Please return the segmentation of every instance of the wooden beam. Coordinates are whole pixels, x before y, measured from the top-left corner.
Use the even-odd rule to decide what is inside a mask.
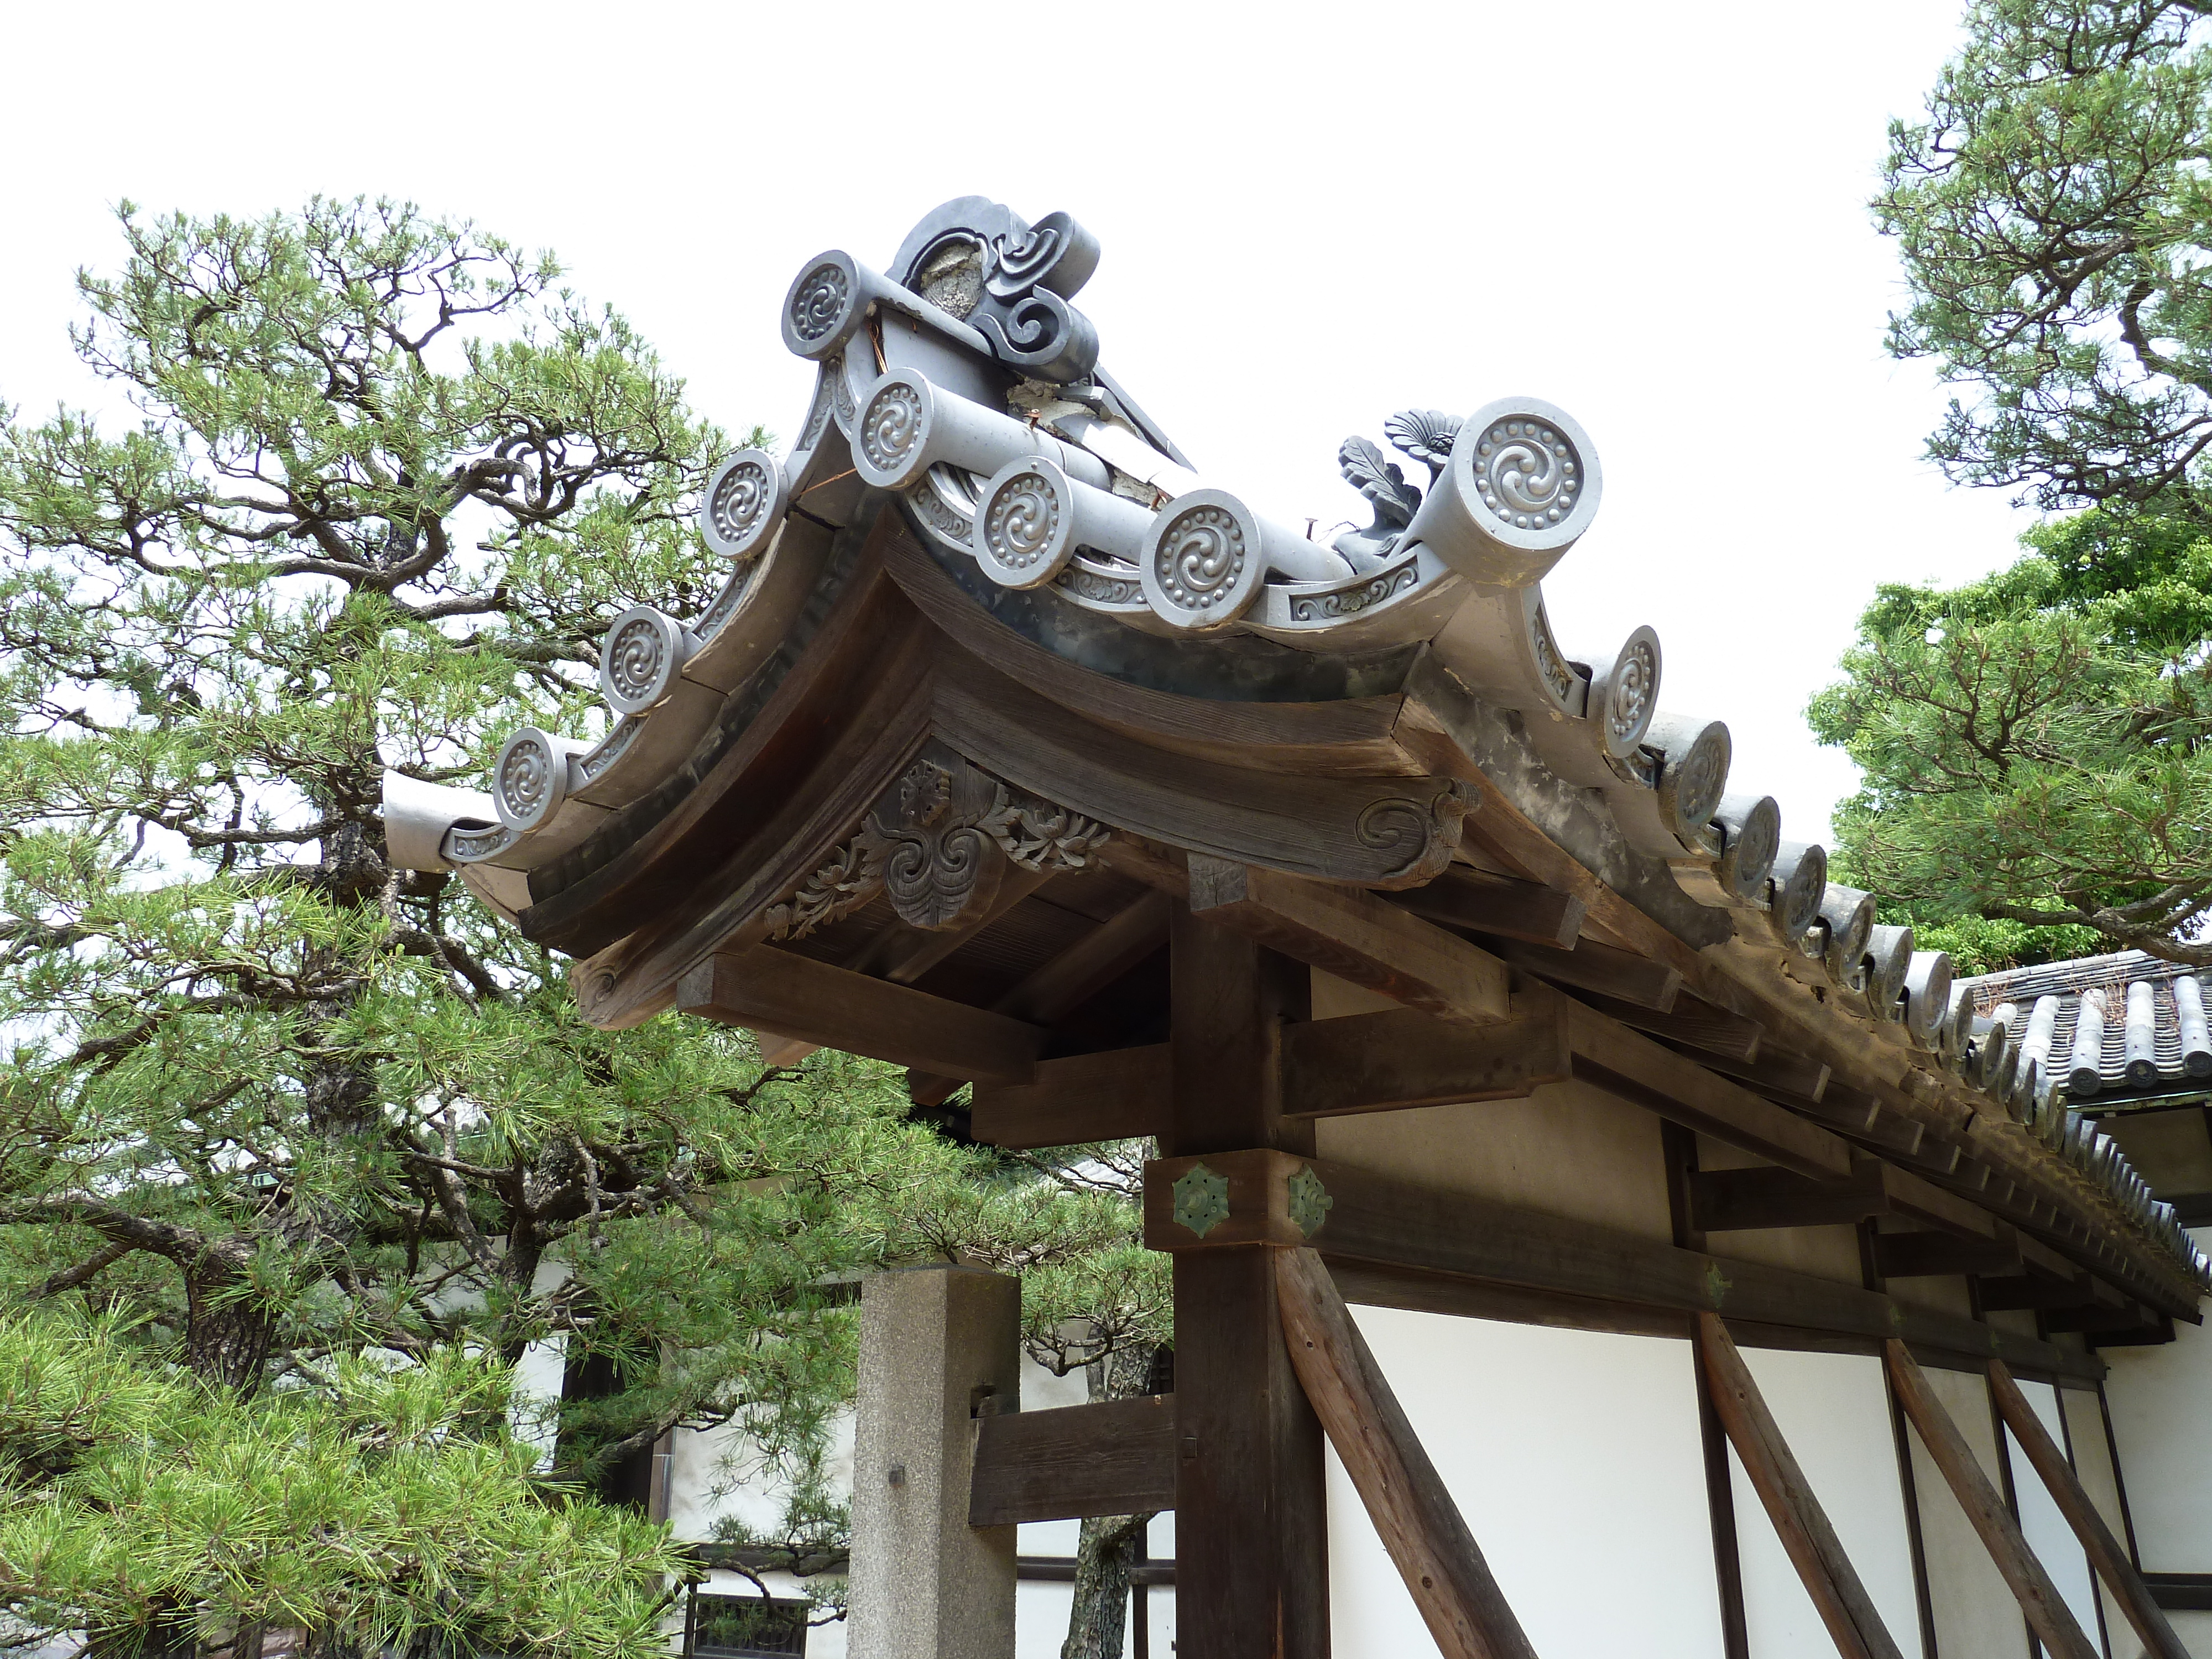
[[[1046,1034],[1037,1026],[767,946],[755,945],[716,953],[688,970],[678,983],[677,1005],[685,1012],[738,1026],[759,1026],[784,1036],[937,1073],[1006,1082],[1028,1080]]]
[[[1996,1239],[1973,1240],[1940,1231],[1878,1233],[1874,1240],[1876,1267],[1883,1279],[2016,1272],[2019,1265],[2017,1244]]]
[[[1747,1474],[1843,1659],[1903,1659],[1722,1322],[1715,1314],[1703,1314],[1697,1320],[1696,1338],[1710,1396]]]
[[[1269,1250],[1259,1246],[1178,1255],[1173,1266],[1178,1454],[1176,1468],[1177,1630],[1183,1651],[1208,1659],[1327,1659],[1329,1646],[1324,1444],[1321,1427],[1298,1384],[1281,1328]],[[1281,1116],[1279,1036],[1285,1019],[1305,1012],[1312,976],[1304,969],[1178,905],[1170,912],[1170,1112],[1164,1150],[1212,1156],[1238,1145],[1271,1149],[1263,1157],[1311,1153],[1312,1124]]]
[[[1152,954],[1167,941],[1171,901],[1164,893],[1148,891],[1048,962],[994,1004],[994,1012],[1049,1027]]]
[[[1843,1179],[1852,1174],[1852,1150],[1836,1135],[1759,1097],[1592,1009],[1571,1001],[1568,1006],[1575,1074],[1675,1121],[1815,1179]]]
[[[1171,1509],[1175,1497],[1176,1413],[1173,1395],[1155,1395],[1040,1411],[979,1417],[969,1515],[969,1526],[988,1527],[1050,1520],[1139,1514]]]
[[[2087,1640],[2045,1570],[2027,1545],[2019,1526],[1904,1343],[1893,1340],[1885,1345],[1886,1362],[1900,1404],[2024,1612],[2032,1630],[2054,1659],[2100,1659],[2098,1650]]]
[[[1427,885],[1392,894],[1391,901],[1428,921],[1564,951],[1575,949],[1588,903],[1579,894],[1455,865]]]
[[[1005,1084],[976,1081],[971,1097],[970,1133],[978,1142],[1011,1149],[1034,1149],[1160,1135],[1169,1130],[1172,1062],[1169,1044],[1154,1045],[1041,1060],[1029,1081]]]
[[[1663,1012],[1673,1008],[1681,988],[1681,975],[1674,969],[1621,949],[1584,939],[1571,951],[1548,950],[1509,940],[1499,940],[1495,948],[1503,960],[1559,986],[1612,998],[1650,1011]]]
[[[1499,1023],[1510,1018],[1507,970],[1497,957],[1362,890],[1287,876],[1273,871],[1193,854],[1190,859],[1191,912],[1218,926],[1232,928],[1275,950],[1443,1019],[1474,1026]]]
[[[1815,1182],[1786,1169],[1763,1167],[1693,1172],[1688,1180],[1695,1225],[1707,1232],[1851,1224],[1882,1212],[1886,1206],[1881,1166],[1873,1159],[1862,1159],[1846,1179]]]
[[[1770,1328],[1759,1344],[1875,1354],[1896,1334],[1945,1364],[1978,1371],[1991,1356],[2036,1374],[2094,1382],[2105,1369],[2096,1358],[1960,1316],[1911,1307],[1856,1285],[1687,1249],[1596,1224],[1542,1214],[1468,1194],[1447,1192],[1282,1150],[1258,1148],[1160,1160],[1146,1166],[1143,1206],[1146,1244],[1182,1255],[1203,1255],[1232,1244],[1312,1245],[1337,1273],[1373,1276],[1378,1291],[1358,1299],[1498,1317],[1478,1304],[1501,1287],[1521,1292],[1533,1322],[1563,1322],[1591,1328],[1686,1332],[1686,1316],[1711,1310],[1739,1323]],[[1200,1235],[1176,1215],[1176,1182],[1200,1164],[1222,1185],[1220,1212]],[[1542,1297],[1571,1298],[1589,1316],[1552,1320],[1538,1306]],[[1309,1170],[1322,1189],[1295,1204],[1290,1182]]]
[[[1746,1061],[1705,1049],[1688,1056],[1709,1069],[1747,1085],[1780,1104],[1815,1106],[1820,1103],[1831,1082],[1831,1068],[1823,1062],[1778,1050],[1764,1041],[1756,1057]]]
[[[2044,1277],[2024,1276],[1984,1278],[1978,1289],[1985,1310],[2060,1310],[2090,1304],[2096,1300],[2092,1285],[2084,1280],[2063,1280]]]
[[[2189,1659],[2189,1656],[2135,1567],[2126,1550],[2111,1531],[2086,1491],[2063,1449],[2055,1443],[2003,1362],[1992,1360],[1987,1370],[1997,1411],[2081,1543],[2095,1571],[2108,1584],[2153,1659]]]
[[[1049,871],[1033,871],[1009,860],[989,904],[955,926],[933,932],[907,927],[890,930],[864,950],[864,958],[847,964],[899,984],[912,984],[1006,915],[1051,878]]]
[[[1447,1024],[1413,1009],[1392,1010],[1295,1024],[1282,1030],[1283,1112],[1289,1116],[1322,1116],[1451,1103],[1526,1097],[1536,1086],[1568,1079],[1572,1065],[1562,999],[1540,987],[1512,995],[1512,1017],[1504,1024],[1478,1029]]]
[[[1443,1483],[1431,1462],[1319,1257],[1310,1249],[1271,1251],[1283,1326],[1297,1375],[1443,1659],[1535,1659],[1535,1653]]]
[[[1708,1054],[1724,1060],[1751,1065],[1761,1054],[1765,1032],[1759,1024],[1686,995],[1675,997],[1673,1006],[1664,1013],[1595,993],[1584,993],[1580,999],[1589,1006],[1628,1026],[1698,1051],[1691,1057],[1702,1064]]]

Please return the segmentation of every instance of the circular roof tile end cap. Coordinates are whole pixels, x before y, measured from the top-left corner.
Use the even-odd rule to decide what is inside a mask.
[[[674,688],[684,665],[697,649],[699,642],[684,626],[656,608],[640,605],[621,614],[610,627],[603,642],[600,665],[601,692],[617,714],[627,716],[644,715],[665,700]]]
[[[1144,596],[1153,612],[1178,630],[1200,631],[1229,626],[1243,615],[1258,596],[1267,564],[1263,530],[1256,516],[1238,497],[1218,489],[1200,488],[1173,499],[1156,516],[1146,538],[1139,574]]]
[[[568,756],[578,745],[533,726],[524,726],[509,738],[501,750],[493,770],[493,800],[501,822],[520,835],[530,833],[543,826],[558,809],[568,792]]]
[[[831,248],[806,261],[789,287],[781,312],[781,329],[787,348],[801,358],[818,361],[836,353],[857,331],[874,294],[861,268],[845,251]]]
[[[1077,522],[1073,495],[1068,480],[1059,465],[1043,456],[1029,456],[1007,463],[988,479],[977,496],[972,550],[984,574],[1000,586],[1019,591],[1050,584],[1074,555]]]
[[[1601,501],[1602,482],[1596,451],[1586,431],[1565,411],[1543,399],[1520,395],[1495,400],[1475,411],[1458,428],[1448,463],[1412,518],[1405,541],[1426,543],[1458,573],[1488,586],[1521,587],[1540,579],[1589,528]]]
[[[747,447],[731,455],[714,472],[702,495],[698,520],[703,538],[714,553],[742,563],[761,552],[789,509],[789,480],[781,460],[766,451]]]

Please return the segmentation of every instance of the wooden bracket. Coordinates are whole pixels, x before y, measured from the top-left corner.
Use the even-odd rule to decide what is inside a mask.
[[[1861,1159],[1845,1180],[1816,1182],[1784,1168],[1759,1167],[1693,1172],[1689,1178],[1693,1225],[1705,1232],[1850,1224],[1882,1212],[1887,1207],[1881,1164],[1872,1159]]]
[[[1194,854],[1189,860],[1190,908],[1203,920],[1238,931],[1271,948],[1441,1018],[1471,1026],[1500,1023],[1510,1018],[1507,968],[1491,953],[1366,891]]]

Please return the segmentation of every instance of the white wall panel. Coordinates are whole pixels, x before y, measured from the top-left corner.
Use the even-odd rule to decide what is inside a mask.
[[[2077,1474],[2112,1534],[2125,1547],[2129,1531],[2114,1474],[2100,1398],[2094,1391],[2070,1389],[2058,1391],[2069,1434],[2069,1449]],[[2098,1587],[2112,1649],[2118,1659],[2135,1659],[2139,1644],[2120,1605],[2107,1586],[2100,1581]]]
[[[1908,1659],[1922,1651],[1903,1491],[1881,1361],[1872,1357],[1747,1348],[1742,1352],[1757,1386],[1894,1641]],[[1731,1451],[1740,1555],[1742,1565],[1747,1631],[1754,1659],[1790,1659],[1827,1650],[1830,1638],[1755,1490]]]
[[[1916,1431],[1909,1430],[1939,1659],[2023,1659],[2028,1648],[2026,1622],[2017,1602],[1940,1471],[1927,1455]],[[1929,1369],[1925,1371],[1932,1389],[1959,1428],[1993,1485],[2002,1490],[1996,1433],[1985,1381],[1977,1374]]]
[[[2099,1641],[2099,1614],[2094,1575],[2084,1548],[2009,1428],[2006,1434],[2021,1528],[2028,1545],[2043,1565],[2091,1642]],[[2019,1386],[2053,1442],[2063,1447],[2066,1439],[2056,1390],[2051,1385],[2021,1379]]]
[[[2148,1571],[2212,1572],[2212,1327],[2175,1322],[2176,1340],[2169,1344],[2111,1348],[2102,1352],[2111,1368],[2106,1384],[2124,1482],[2144,1568]],[[2212,1229],[2193,1231],[2198,1243],[2212,1247]]]
[[[1538,1651],[1547,1659],[1716,1659],[1721,1642],[1691,1352],[1688,1343],[1363,1308],[1353,1310],[1360,1328]],[[1414,1659],[1436,1650],[1341,1467],[1331,1455],[1329,1476],[1332,1624],[1336,1659]]]

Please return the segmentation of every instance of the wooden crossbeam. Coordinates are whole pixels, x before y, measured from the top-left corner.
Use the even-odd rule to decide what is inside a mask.
[[[1711,1402],[1806,1589],[1843,1659],[1903,1659],[1719,1316],[1704,1313],[1696,1321],[1696,1340]]]
[[[1145,1243],[1182,1255],[1243,1244],[1312,1245],[1334,1269],[1372,1288],[1359,1299],[1494,1317],[1501,1288],[1506,1303],[1532,1308],[1546,1295],[1588,1307],[1594,1328],[1687,1333],[1690,1316],[1706,1311],[1770,1331],[1772,1342],[1871,1353],[1898,1333],[1936,1363],[1977,1370],[1994,1356],[2037,1374],[2094,1382],[2103,1371],[2095,1358],[1966,1318],[1909,1306],[1860,1286],[1680,1247],[1632,1233],[1543,1214],[1471,1194],[1445,1192],[1342,1164],[1263,1147],[1158,1160],[1146,1166],[1144,1196]],[[1199,1166],[1220,1184],[1220,1201],[1178,1216],[1176,1183]],[[1304,1171],[1319,1186],[1292,1189]]]
[[[1588,905],[1581,895],[1513,878],[1455,866],[1426,885],[1393,894],[1392,902],[1433,922],[1561,950],[1574,950]]]
[[[1820,1104],[1832,1080],[1831,1068],[1824,1062],[1781,1052],[1763,1042],[1755,1058],[1747,1060],[1702,1048],[1689,1057],[1712,1070],[1747,1085],[1781,1104],[1809,1107]]]
[[[1425,1451],[1318,1255],[1308,1249],[1272,1251],[1282,1324],[1297,1377],[1444,1659],[1535,1659],[1534,1650],[1492,1577],[1474,1538]]]
[[[1887,1206],[1881,1166],[1873,1159],[1862,1159],[1846,1179],[1815,1182],[1791,1170],[1768,1166],[1694,1172],[1688,1177],[1694,1226],[1706,1232],[1851,1224],[1883,1212]]]
[[[1317,882],[1195,854],[1189,858],[1190,909],[1209,923],[1227,927],[1281,952],[1443,1019],[1474,1026],[1499,1023],[1510,1018],[1506,967],[1496,956],[1361,889]]]
[[[1982,1305],[1989,1310],[2062,1310],[2093,1304],[2096,1299],[2092,1285],[2085,1280],[2021,1276],[1983,1278],[1978,1287]]]
[[[1879,1233],[1874,1241],[1876,1269],[1884,1279],[2017,1272],[2020,1260],[2016,1241],[1997,1239],[1974,1240],[1942,1232]]]
[[[732,1024],[765,1029],[786,1036],[949,1076],[1010,1082],[1029,1079],[1046,1034],[1037,1026],[765,945],[717,952],[684,973],[677,988],[677,1006],[685,1012]]]
[[[1670,1119],[1814,1179],[1844,1179],[1852,1173],[1852,1152],[1841,1139],[1588,1006],[1569,1002],[1570,1036],[1576,1074]]]
[[[1288,1025],[1282,1030],[1283,1109],[1285,1115],[1321,1116],[1450,1103],[1525,1097],[1540,1085],[1565,1080],[1572,1072],[1563,1000],[1538,986],[1512,997],[1512,1017],[1504,1024],[1474,1029],[1445,1024],[1416,1010],[1390,1010]]]
[[[1765,1032],[1757,1023],[1685,995],[1676,997],[1671,1008],[1662,1013],[1611,997],[1586,993],[1583,998],[1589,1006],[1626,1025],[1698,1051],[1691,1057],[1704,1064],[1708,1055],[1741,1064],[1754,1064],[1761,1054]]]
[[[1508,941],[1499,941],[1497,953],[1510,963],[1560,986],[1607,997],[1647,1010],[1663,1013],[1674,1006],[1683,981],[1675,969],[1620,948],[1585,940],[1569,952]]]
[[[975,1527],[1161,1511],[1175,1505],[1176,1402],[1171,1394],[1038,1411],[979,1417],[967,1521]]]
[[[2003,1362],[1992,1359],[1987,1372],[1999,1413],[2080,1540],[2096,1572],[2105,1580],[2154,1659],[2189,1659],[2189,1656],[2126,1552],[2104,1521],[2061,1448],[2053,1440]]]
[[[1042,1060],[1029,1080],[1002,1084],[977,1080],[971,1094],[969,1133],[977,1142],[1011,1149],[1033,1149],[1160,1135],[1169,1123],[1173,1062],[1169,1045],[1164,1043]]]
[[[2054,1659],[2100,1659],[2045,1569],[2027,1542],[2017,1522],[1904,1343],[1893,1340],[1885,1344],[1885,1358],[1899,1402],[2021,1607],[2033,1631]]]

